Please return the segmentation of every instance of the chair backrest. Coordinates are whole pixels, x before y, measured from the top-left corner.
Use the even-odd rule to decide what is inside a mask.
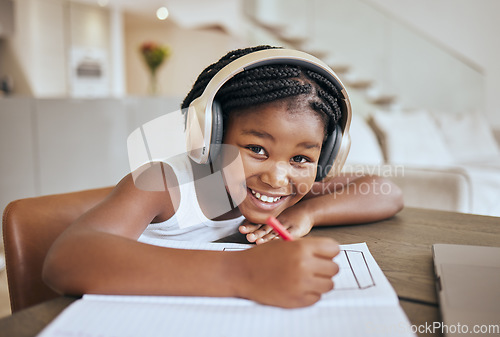
[[[43,196],[16,200],[8,204],[3,213],[3,234],[8,285],[12,313],[27,307],[60,296],[42,282],[42,266],[48,250],[56,238],[78,217],[104,199],[110,192],[113,187],[109,187],[69,193]]]

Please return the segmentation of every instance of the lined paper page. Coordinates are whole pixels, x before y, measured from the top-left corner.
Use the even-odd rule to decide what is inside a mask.
[[[334,278],[336,288],[323,296],[322,300],[310,307],[297,309],[285,309],[262,305],[244,299],[191,297],[155,296],[131,296],[85,295],[83,299],[73,303],[41,333],[39,337],[121,337],[206,336],[210,337],[233,336],[249,337],[262,336],[310,337],[335,335],[346,336],[413,336],[408,319],[399,305],[396,294],[371,255],[365,243],[341,246],[342,252],[335,258],[340,267],[339,275]],[[176,242],[168,247],[182,248],[223,250],[227,247],[233,249],[247,249],[253,245],[248,245],[217,243],[194,243]]]
[[[146,337],[182,336],[205,337],[217,336],[260,337],[274,337],[278,336],[295,337],[354,336],[412,336],[407,319],[399,306],[373,307],[312,307],[301,309],[283,309],[267,306],[212,306],[183,304],[135,303],[104,301],[76,301],[70,310],[64,312],[56,322],[40,336],[67,337],[74,336],[97,337],[125,337],[129,336]]]

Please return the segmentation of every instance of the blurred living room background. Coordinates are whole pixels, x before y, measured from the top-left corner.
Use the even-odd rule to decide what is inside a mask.
[[[500,115],[497,110],[497,97],[500,92],[500,40],[494,36],[500,27],[495,15],[500,8],[498,1],[446,0],[434,1],[358,0],[219,0],[210,1],[125,0],[0,0],[0,75],[2,94],[0,100],[0,205],[2,209],[13,199],[112,185],[130,170],[127,152],[127,136],[143,123],[178,109],[181,101],[202,69],[230,50],[251,45],[268,44],[304,50],[318,57],[334,69],[347,87],[353,107],[352,146],[346,169],[361,170],[392,176],[403,187],[407,205],[489,215],[500,215],[498,134],[500,129]],[[166,46],[170,51],[157,73],[157,90],[152,94],[150,73],[139,50],[146,42]]]
[[[0,209],[14,199],[114,185],[131,170],[127,149],[128,136],[143,124],[179,109],[180,102],[202,70],[230,50],[260,44],[269,44],[302,50],[315,55],[333,68],[347,87],[353,109],[351,128],[352,145],[345,170],[383,175],[396,180],[403,190],[406,206],[496,216],[500,216],[500,117],[497,100],[500,93],[500,40],[496,35],[500,28],[498,0],[242,0],[0,0]],[[154,45],[167,48],[169,52],[156,73],[156,90],[152,91],[151,73],[139,49]],[[165,134],[175,135],[172,146],[182,146],[182,118],[179,113],[177,122],[165,126]],[[9,313],[4,270],[0,296],[0,317]]]
[[[0,206],[2,210],[14,199],[114,185],[130,170],[127,148],[127,137],[144,123],[179,109],[180,102],[202,70],[230,50],[253,45],[268,44],[302,50],[315,55],[333,68],[347,87],[353,108],[351,129],[352,147],[345,169],[390,176],[402,187],[407,206],[495,216],[500,216],[500,117],[497,100],[500,93],[500,40],[496,35],[500,28],[498,0],[232,0],[0,0]],[[139,50],[145,43],[168,47],[170,53],[157,71],[156,92],[151,91],[151,75]],[[183,127],[180,119],[164,132],[175,134]]]
[[[446,0],[435,1],[363,0],[222,0],[207,1],[131,0],[0,0],[0,138],[0,205],[2,209],[13,199],[113,185],[130,170],[127,151],[127,137],[134,129],[155,118],[176,110],[200,71],[231,49],[261,44],[269,44],[302,50],[317,56],[334,69],[347,87],[353,107],[352,144],[346,170],[362,170],[393,177],[403,187],[407,205],[489,215],[500,215],[500,186],[498,137],[500,128],[500,115],[497,110],[497,97],[500,92],[500,40],[494,36],[500,27],[495,15],[500,8],[498,1]],[[167,47],[170,53],[157,71],[157,90],[152,93],[150,74],[139,49],[147,43]]]

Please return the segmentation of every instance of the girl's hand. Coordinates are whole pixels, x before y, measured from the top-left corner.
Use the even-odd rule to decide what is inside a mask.
[[[308,213],[303,210],[298,208],[298,204],[287,209],[278,216],[277,218],[290,233],[294,238],[298,238],[304,236],[309,233],[314,223],[312,218]],[[279,239],[280,237],[276,231],[274,231],[272,227],[266,224],[255,224],[245,221],[239,228],[240,233],[245,234],[248,241],[253,242],[257,244],[261,244],[275,239]]]
[[[333,239],[321,237],[316,237],[287,241],[277,240],[236,253],[240,256],[235,272],[242,278],[237,282],[238,290],[237,295],[264,304],[290,308],[301,307],[311,305],[318,301],[323,293],[330,291],[334,286],[332,278],[339,270],[338,265],[332,260],[339,253],[339,246]]]

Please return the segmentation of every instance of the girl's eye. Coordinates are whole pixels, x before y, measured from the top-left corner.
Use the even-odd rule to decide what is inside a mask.
[[[248,146],[247,148],[254,153],[260,155],[264,155],[265,153],[265,152],[263,148],[259,146]]]
[[[308,158],[305,157],[301,155],[298,155],[291,158],[291,160],[295,163],[301,163],[299,164],[305,163],[309,161]]]

